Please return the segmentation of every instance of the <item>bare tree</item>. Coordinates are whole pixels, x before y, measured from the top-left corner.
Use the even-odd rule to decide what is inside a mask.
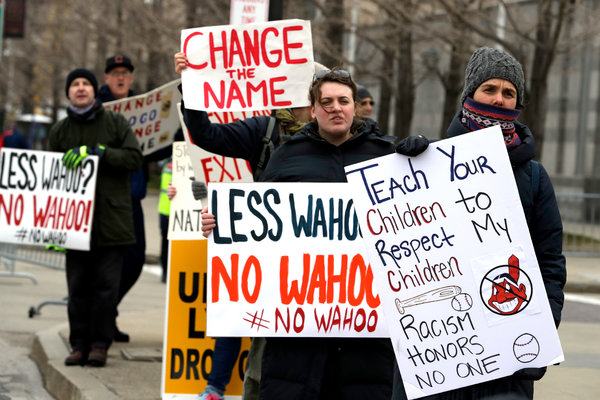
[[[565,0],[538,0],[536,6],[536,12],[533,24],[534,29],[526,29],[530,24],[524,23],[523,9],[519,5],[512,7],[508,6],[504,0],[498,0],[496,4],[504,8],[507,16],[509,36],[498,35],[497,24],[495,20],[490,19],[490,2],[477,2],[464,7],[461,1],[439,0],[439,4],[460,23],[485,40],[492,41],[503,47],[521,61],[526,71],[528,64],[528,54],[533,53],[529,78],[529,84],[525,95],[527,107],[523,110],[521,119],[526,123],[533,132],[536,144],[538,157],[542,154],[545,134],[545,125],[547,110],[547,84],[549,72],[557,50],[562,29],[566,18],[574,12],[577,1]],[[528,47],[534,50],[529,52]]]

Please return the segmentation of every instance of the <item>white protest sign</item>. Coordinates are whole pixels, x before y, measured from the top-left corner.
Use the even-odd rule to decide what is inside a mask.
[[[201,227],[201,211],[203,207],[201,200],[196,200],[193,195],[191,184],[194,173],[190,159],[189,152],[190,147],[184,142],[178,141],[173,143],[173,152],[171,164],[172,166],[172,185],[176,188],[177,192],[171,201],[168,234],[169,240],[196,240],[202,238]]]
[[[67,169],[62,163],[63,153],[5,148],[0,151],[0,227],[0,242],[36,245],[52,244],[70,249],[85,250],[89,249],[94,206],[94,200],[98,160],[96,156],[86,157],[75,169]]]
[[[407,395],[412,399],[510,375],[521,368],[546,366],[563,360],[563,355],[501,132],[498,126],[430,144],[426,152],[414,158],[393,154],[346,167],[347,180],[353,188],[357,213],[382,302]]]
[[[269,0],[231,0],[230,17],[230,24],[233,25],[253,23],[260,22],[264,22],[268,20],[269,8]]]
[[[194,175],[197,180],[207,183],[214,182],[252,182],[253,178],[252,171],[249,163],[245,160],[222,156],[207,151],[194,144],[191,140],[190,134],[185,123],[180,108],[179,104],[177,108],[179,112],[180,121],[184,134],[185,141],[187,145],[187,151],[194,171]],[[243,112],[209,112],[208,117],[212,123],[228,123],[246,119],[253,116],[270,115],[270,111],[264,110],[263,111]]]
[[[245,111],[309,106],[307,91],[314,72],[313,53],[310,22],[301,20],[284,20],[264,23],[207,27],[182,30],[181,37],[181,50],[188,58],[188,66],[182,72],[183,95],[186,107],[190,109],[214,111]]]
[[[364,245],[359,235],[359,230],[348,185],[341,183],[257,183],[235,184],[210,184],[209,209],[217,218],[217,227],[209,237],[208,264],[207,335],[213,336],[389,337],[388,331],[379,306],[380,302],[374,286],[373,274],[364,255]]]
[[[177,87],[181,80],[177,79],[144,94],[102,104],[105,108],[123,114],[128,121],[141,147],[143,155],[147,155],[165,147],[170,146],[174,139],[174,135],[179,127],[179,118],[174,106],[181,101],[181,95]]]

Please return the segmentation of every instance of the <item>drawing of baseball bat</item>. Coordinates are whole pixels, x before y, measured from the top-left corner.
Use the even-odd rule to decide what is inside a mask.
[[[405,308],[422,304],[426,303],[439,301],[451,298],[461,293],[461,288],[457,286],[448,286],[436,289],[435,289],[405,300],[396,299],[395,302],[397,308],[400,314],[404,314]]]

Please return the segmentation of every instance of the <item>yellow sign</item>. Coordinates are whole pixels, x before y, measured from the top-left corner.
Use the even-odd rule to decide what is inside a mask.
[[[215,339],[206,337],[206,300],[207,262],[207,240],[189,240],[171,241],[166,321],[167,324],[163,362],[163,396],[173,394],[191,394],[196,395],[205,389],[212,364]],[[244,338],[230,381],[226,388],[226,396],[241,396],[242,392],[244,367],[250,344],[249,338]]]

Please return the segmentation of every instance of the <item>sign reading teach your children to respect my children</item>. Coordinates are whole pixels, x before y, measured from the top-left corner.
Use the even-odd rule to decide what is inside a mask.
[[[499,126],[432,143],[424,154],[412,158],[393,154],[346,167],[347,179],[353,190],[357,213],[407,394],[409,398],[416,398],[510,375],[520,369],[554,364],[564,359],[508,157]]]
[[[310,22],[301,20],[284,20],[264,23],[218,26],[188,29],[181,31],[182,52],[186,54],[188,61],[188,67],[182,71],[183,98],[186,108],[199,110],[216,111],[222,110],[237,111],[260,110],[308,106],[307,91],[314,72],[313,54]]]

